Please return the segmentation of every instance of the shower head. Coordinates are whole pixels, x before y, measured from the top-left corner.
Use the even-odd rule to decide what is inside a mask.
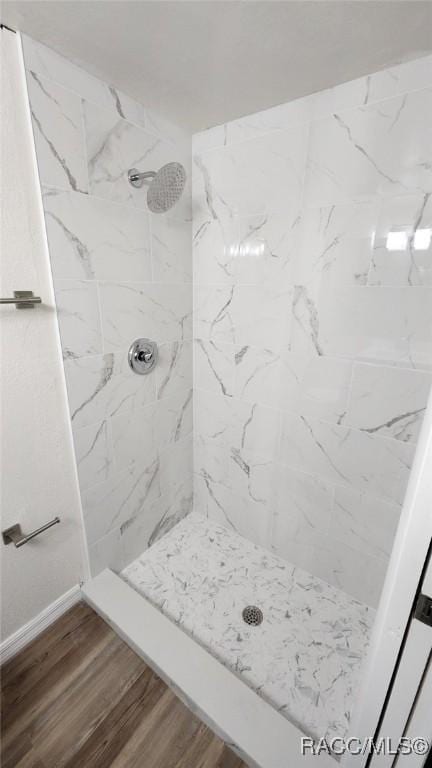
[[[186,180],[186,171],[180,163],[172,162],[163,166],[156,172],[151,171],[147,172],[141,172],[136,169],[132,169],[128,171],[128,178],[131,185],[137,188],[141,188],[143,184],[148,184],[147,203],[150,211],[154,213],[164,213],[174,206],[180,198],[183,192]]]

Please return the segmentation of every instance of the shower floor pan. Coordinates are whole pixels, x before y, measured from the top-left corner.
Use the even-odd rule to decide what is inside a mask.
[[[360,667],[366,652],[375,611],[317,578],[244,539],[231,530],[196,515],[190,515],[128,566],[121,574],[124,580],[253,690],[258,695],[303,732],[317,738],[347,735],[355,694],[358,690]],[[242,614],[246,606],[256,606],[262,613],[262,622],[257,625],[246,624]]]

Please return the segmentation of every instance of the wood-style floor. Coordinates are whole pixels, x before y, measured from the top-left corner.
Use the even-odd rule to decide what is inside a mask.
[[[111,629],[100,617],[84,604],[79,603],[2,668],[2,768],[164,768],[246,768],[245,764],[184,706],[162,681]]]

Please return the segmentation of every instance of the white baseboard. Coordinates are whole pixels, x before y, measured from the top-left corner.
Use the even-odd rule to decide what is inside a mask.
[[[0,663],[3,664],[19,652],[49,626],[58,618],[74,605],[81,600],[81,589],[80,585],[76,585],[69,590],[52,603],[34,618],[1,643],[0,646]]]

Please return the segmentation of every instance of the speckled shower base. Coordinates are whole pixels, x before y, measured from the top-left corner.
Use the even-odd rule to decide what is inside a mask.
[[[350,724],[350,716],[358,686],[359,669],[366,651],[375,611],[339,590],[255,545],[231,531],[202,517],[190,515],[121,572],[124,579],[280,712],[305,732],[315,737],[345,735]],[[260,606],[265,618],[259,627],[247,626],[242,619],[242,609],[249,604]]]

